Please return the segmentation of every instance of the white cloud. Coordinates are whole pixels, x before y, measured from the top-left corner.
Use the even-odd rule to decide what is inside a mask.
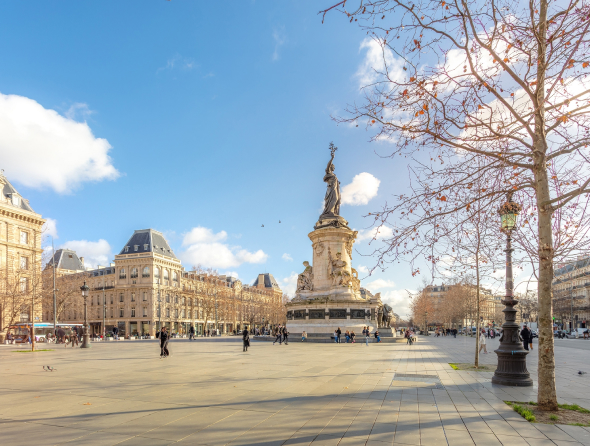
[[[396,287],[394,281],[390,280],[382,279],[377,279],[373,281],[362,285],[374,293],[374,290],[380,290],[386,288],[392,288]]]
[[[251,263],[258,264],[266,262],[268,255],[261,250],[254,252],[250,252],[238,246],[231,246],[225,243],[220,243],[227,239],[227,234],[224,230],[215,234],[211,229],[202,227],[195,227],[190,232],[185,235],[182,245],[186,250],[178,255],[182,261],[190,265],[202,265],[206,267],[219,268],[233,268],[239,266],[244,263]]]
[[[167,60],[166,65],[157,69],[156,74],[160,73],[161,71],[179,69],[187,70],[191,70],[197,66],[194,59],[188,57],[184,57],[179,54],[175,54],[174,56]]]
[[[381,240],[389,238],[393,236],[393,231],[390,227],[386,226],[382,226],[380,227],[376,227],[364,230],[360,230],[357,236],[357,241],[361,242],[364,240]]]
[[[111,258],[111,248],[108,242],[105,239],[101,239],[95,242],[85,240],[69,241],[61,245],[60,248],[67,248],[75,251],[79,257],[84,257],[84,263],[86,267],[95,268],[99,265],[105,266],[108,265]]]
[[[282,255],[282,259],[286,261],[293,261],[293,259],[288,253],[285,253]]]
[[[0,159],[8,177],[28,187],[41,189],[48,186],[59,193],[68,193],[84,182],[116,179],[120,174],[112,164],[108,152],[112,147],[106,139],[95,137],[86,122],[77,122],[50,109],[46,109],[34,100],[22,96],[12,95],[4,95],[0,93]]]
[[[377,195],[380,183],[380,180],[375,177],[372,174],[364,172],[355,176],[350,184],[347,185],[342,188],[342,204],[357,205],[365,205],[373,198]]]
[[[392,52],[387,48],[383,49],[379,43],[374,39],[366,37],[361,43],[359,51],[366,50],[365,57],[358,69],[356,75],[358,79],[360,88],[362,88],[383,80],[386,73],[388,78],[393,81],[398,81],[402,80],[404,76],[403,65],[403,61],[395,58]]]
[[[57,221],[56,220],[51,218],[47,218],[45,224],[44,224],[42,229],[42,233],[44,237],[52,237],[55,239],[59,238],[56,225],[57,225]]]
[[[298,274],[294,272],[291,272],[291,275],[287,277],[280,280],[281,284],[281,287],[282,291],[290,296],[294,296],[296,291],[297,284]]]
[[[65,115],[68,119],[75,120],[79,115],[83,119],[91,115],[93,111],[89,109],[88,105],[85,103],[73,103],[66,112]]]
[[[275,28],[272,35],[275,44],[274,51],[272,57],[273,62],[279,60],[279,50],[281,46],[285,44],[286,40],[286,36],[285,32],[284,27],[279,28]]]
[[[237,272],[233,271],[228,271],[224,272],[220,275],[223,275],[236,278],[237,279],[239,279],[239,276]]]
[[[194,228],[188,233],[183,238],[182,246],[186,246],[198,243],[209,243],[223,241],[227,239],[227,235],[226,231],[221,231],[215,234],[211,229],[199,226]]]
[[[364,274],[368,274],[369,272],[368,268],[366,266],[358,265],[356,269],[359,272]]]

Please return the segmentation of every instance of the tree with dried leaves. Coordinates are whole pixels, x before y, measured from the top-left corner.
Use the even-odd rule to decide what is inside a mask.
[[[551,304],[554,261],[575,251],[585,242],[589,226],[587,210],[590,188],[589,149],[590,87],[587,76],[590,72],[589,49],[590,6],[587,1],[551,2],[547,0],[478,2],[474,0],[450,1],[360,0],[354,3],[341,1],[320,13],[339,11],[366,30],[370,43],[381,49],[382,59],[364,89],[364,103],[348,108],[350,114],[338,121],[367,125],[375,140],[394,141],[389,156],[408,161],[413,190],[374,215],[376,225],[392,225],[394,234],[383,249],[377,250],[379,268],[404,256],[420,262],[413,239],[431,225],[434,218],[440,221],[453,214],[462,214],[477,202],[481,209],[497,208],[508,191],[515,191],[515,200],[522,203],[524,220],[515,234],[515,240],[530,257],[538,280],[539,319],[540,323],[538,382],[538,407],[543,410],[557,410]],[[465,193],[477,182],[489,185],[477,193]]]

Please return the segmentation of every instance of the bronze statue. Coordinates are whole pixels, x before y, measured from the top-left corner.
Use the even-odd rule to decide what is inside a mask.
[[[323,181],[327,183],[327,189],[324,202],[324,208],[320,218],[320,220],[339,216],[341,200],[340,188],[340,184],[338,179],[334,172],[335,167],[333,163],[334,158],[337,147],[330,143],[331,157],[330,161],[329,161],[325,171],[325,175]]]

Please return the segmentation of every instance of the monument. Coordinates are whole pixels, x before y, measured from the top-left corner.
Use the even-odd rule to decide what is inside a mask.
[[[328,339],[339,326],[343,333],[347,330],[353,331],[360,337],[364,326],[369,326],[373,332],[376,328],[388,332],[391,307],[384,308],[379,293],[373,296],[369,293],[361,293],[361,285],[357,272],[352,266],[353,245],[358,233],[350,229],[347,222],[340,214],[341,194],[339,181],[335,173],[334,158],[337,147],[330,143],[331,158],[326,168],[323,180],[327,185],[323,211],[309,236],[312,243],[313,259],[311,266],[308,261],[303,262],[305,269],[298,277],[296,295],[287,305],[287,327],[290,333],[296,335],[306,331],[309,339],[318,338]]]

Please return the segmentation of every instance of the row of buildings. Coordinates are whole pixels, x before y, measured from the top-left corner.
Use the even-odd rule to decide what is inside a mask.
[[[559,264],[554,272],[554,279],[552,287],[553,291],[553,314],[554,326],[565,329],[578,328],[587,328],[590,317],[590,255],[578,256],[575,260]]]
[[[213,271],[189,271],[184,268],[162,233],[151,229],[136,230],[109,265],[87,268],[82,257],[72,250],[58,249],[49,259],[43,259],[42,230],[45,220],[31,208],[27,200],[21,197],[4,175],[0,174],[0,290],[0,336],[4,335],[10,326],[20,322],[53,322],[55,316],[59,323],[82,323],[84,319],[84,303],[80,289],[85,281],[90,288],[87,309],[91,333],[99,334],[117,327],[120,335],[152,335],[164,325],[172,332],[187,333],[191,324],[199,334],[216,327],[224,334],[248,327],[285,323],[284,297],[279,285],[271,273],[260,274],[252,285],[246,285],[236,278],[217,274]]]

